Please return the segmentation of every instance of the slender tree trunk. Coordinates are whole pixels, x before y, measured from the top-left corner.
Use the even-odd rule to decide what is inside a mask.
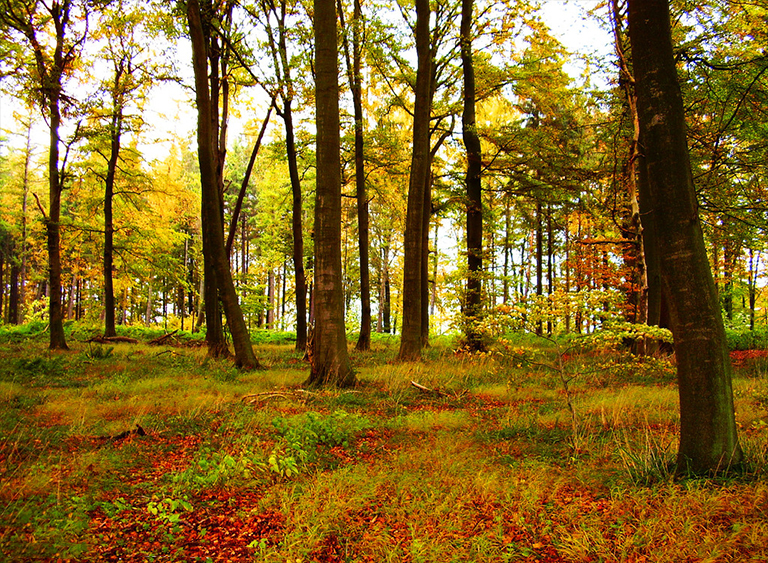
[[[429,239],[430,225],[432,214],[432,181],[431,166],[432,158],[430,157],[428,168],[428,177],[427,184],[424,191],[424,198],[421,237],[422,235],[421,248],[421,296],[420,300],[421,306],[421,348],[429,347],[430,320],[429,309]]]
[[[121,144],[121,136],[123,123],[122,104],[117,93],[123,72],[122,66],[118,65],[115,70],[115,79],[112,118],[110,126],[110,156],[108,162],[105,183],[105,192],[104,211],[105,233],[103,259],[104,291],[105,329],[104,335],[108,337],[115,336],[115,305],[113,276],[114,258],[113,260],[114,244],[113,201],[115,180]]]
[[[50,334],[49,349],[68,349],[63,327],[62,286],[62,274],[60,244],[60,226],[61,194],[62,188],[59,170],[59,129],[61,120],[58,95],[49,103],[50,133],[49,164],[49,215],[46,222],[49,276],[49,326]]]
[[[389,242],[387,242],[382,246],[381,287],[382,294],[381,297],[382,319],[382,332],[388,334],[392,334],[391,315],[391,295],[389,271],[389,255],[390,251]]]
[[[274,270],[270,269],[268,273],[268,283],[267,290],[268,288],[267,302],[266,321],[267,329],[274,329],[274,325],[275,317],[274,319],[275,303],[275,277]]]
[[[304,263],[304,247],[302,217],[303,206],[302,199],[301,183],[298,168],[298,161],[295,143],[291,103],[289,98],[285,103],[284,109],[282,114],[286,131],[286,146],[288,157],[289,174],[292,188],[292,224],[294,276],[297,317],[296,331],[297,335],[296,346],[296,351],[305,351],[307,344],[307,287]]]
[[[537,280],[536,285],[536,293],[538,300],[539,306],[541,306],[541,299],[543,295],[543,206],[541,202],[537,200],[536,207],[536,276]],[[537,321],[535,330],[537,335],[543,335],[543,323],[540,312],[538,321]]]
[[[431,284],[430,307],[430,313],[432,317],[436,314],[437,290],[438,267],[439,259],[439,249],[438,245],[439,239],[439,222],[436,220],[434,235],[433,237],[434,245],[432,265]]]
[[[16,324],[23,324],[26,313],[26,293],[27,271],[28,232],[27,225],[27,211],[29,188],[29,174],[32,151],[31,146],[31,138],[32,122],[31,116],[27,128],[25,159],[23,178],[22,211],[22,229],[21,252],[20,277],[19,300],[19,308],[16,321]]]
[[[17,256],[13,256],[10,260],[9,285],[9,291],[8,308],[7,323],[19,325],[19,284],[20,270],[19,261]]]
[[[680,472],[715,473],[741,464],[742,453],[737,436],[731,382],[731,370],[722,318],[699,219],[686,138],[683,103],[677,78],[671,36],[668,0],[629,0],[630,35],[637,88],[638,111],[650,186],[651,204],[656,212],[658,245],[663,282],[667,292],[677,363],[681,424],[678,466]]]
[[[372,321],[371,316],[369,248],[369,214],[368,197],[365,182],[364,149],[364,121],[362,101],[362,47],[363,23],[361,5],[361,0],[354,0],[354,7],[352,37],[352,60],[350,61],[348,43],[345,39],[345,50],[350,88],[352,93],[355,123],[354,131],[355,149],[355,174],[358,229],[359,262],[360,274],[361,326],[356,348],[359,352],[370,350]],[[343,13],[340,6],[339,14]]]
[[[405,253],[404,266],[401,342],[398,358],[406,362],[421,359],[422,337],[422,277],[424,205],[424,194],[427,184],[429,172],[430,150],[429,142],[430,136],[429,124],[431,111],[431,88],[432,60],[430,46],[430,8],[428,0],[416,0],[416,46],[418,62],[417,67],[413,131],[413,151],[409,185],[404,244]]]
[[[315,326],[311,354],[311,372],[306,384],[311,386],[330,385],[341,387],[354,386],[357,381],[349,359],[343,313],[344,301],[342,281],[341,246],[341,174],[338,63],[336,8],[334,0],[314,0],[314,15],[316,87],[317,177],[315,208]]]
[[[473,0],[462,0],[462,6],[460,31],[461,43],[461,55],[464,85],[463,96],[462,133],[467,155],[466,187],[467,199],[466,223],[467,243],[467,282],[464,309],[465,335],[466,344],[473,351],[484,350],[484,344],[477,328],[482,312],[483,233],[483,223],[481,178],[482,160],[481,145],[477,130],[475,104],[475,82],[472,47],[472,36]]]
[[[201,176],[203,220],[203,241],[211,262],[211,271],[225,310],[235,350],[235,364],[244,369],[251,369],[261,367],[255,357],[234,286],[224,240],[221,201],[217,179],[217,161],[215,147],[216,143],[211,116],[214,115],[208,81],[208,71],[206,41],[202,24],[198,0],[188,0],[187,12],[192,42],[193,66],[195,73],[195,88],[198,111],[198,152]]]

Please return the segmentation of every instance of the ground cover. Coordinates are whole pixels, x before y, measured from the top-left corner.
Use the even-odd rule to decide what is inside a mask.
[[[768,361],[760,351],[734,353],[737,418],[749,464],[742,473],[718,480],[675,479],[668,468],[676,450],[677,400],[673,368],[665,357],[641,360],[615,348],[561,349],[546,341],[501,342],[485,355],[457,353],[450,342],[436,342],[422,364],[392,364],[396,341],[380,340],[369,354],[351,353],[362,385],[353,391],[301,390],[308,368],[288,344],[262,344],[258,350],[269,370],[242,374],[225,363],[207,360],[201,347],[118,343],[104,346],[73,339],[70,352],[49,353],[43,340],[29,335],[0,341],[0,559],[11,561],[351,561],[390,562],[546,561],[768,561],[768,480],[765,468],[768,444]]]

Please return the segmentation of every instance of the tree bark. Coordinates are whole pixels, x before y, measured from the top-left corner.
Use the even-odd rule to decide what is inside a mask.
[[[208,62],[207,45],[202,23],[198,0],[188,0],[187,13],[191,37],[196,98],[198,113],[198,154],[200,167],[202,196],[202,217],[204,249],[211,263],[210,272],[217,288],[226,313],[235,351],[235,362],[237,366],[247,370],[261,367],[254,354],[233,282],[224,240],[222,211],[217,176],[216,140],[214,136],[212,103],[208,80]]]
[[[668,0],[629,0],[630,35],[637,90],[638,112],[648,173],[651,201],[656,217],[659,255],[663,282],[668,300],[678,368],[681,426],[677,471],[701,474],[722,472],[740,464],[743,456],[738,440],[734,412],[730,362],[718,299],[704,244],[688,152],[682,98],[677,78],[671,36]]]
[[[536,239],[536,295],[540,306],[543,294],[543,206],[540,200],[536,201],[536,231],[535,235]],[[535,329],[537,336],[543,335],[543,322],[541,318],[541,312],[540,310]]]
[[[475,104],[475,82],[471,35],[474,0],[462,0],[462,8],[460,29],[462,66],[464,83],[463,99],[462,132],[467,155],[466,187],[467,199],[466,223],[467,237],[467,283],[464,307],[465,339],[466,344],[472,351],[480,351],[485,348],[478,327],[482,312],[483,231],[483,219],[481,181],[482,158],[481,145],[477,130]]]
[[[418,60],[415,93],[413,133],[413,151],[409,184],[404,245],[405,254],[404,259],[403,290],[401,343],[398,358],[404,361],[413,361],[421,358],[422,338],[422,278],[424,194],[428,182],[430,155],[430,132],[432,61],[430,46],[430,8],[428,0],[416,0],[416,47]]]
[[[305,351],[307,344],[307,287],[304,263],[304,247],[302,214],[303,210],[301,183],[298,168],[298,159],[295,143],[291,103],[290,99],[285,101],[284,110],[282,114],[286,131],[286,146],[288,158],[289,174],[291,180],[292,194],[292,222],[293,254],[295,293],[297,316],[296,332],[297,338],[295,347],[297,351]]]
[[[364,121],[362,101],[362,29],[363,23],[361,5],[361,0],[354,0],[352,36],[352,56],[350,61],[348,43],[345,38],[345,53],[347,61],[348,79],[352,94],[355,124],[354,129],[356,201],[357,206],[361,315],[360,332],[355,348],[359,351],[370,351],[372,322],[371,315],[370,282],[369,211],[367,191],[365,183],[364,146]],[[339,0],[339,14],[343,14]]]
[[[112,114],[110,126],[110,155],[107,165],[107,172],[105,180],[105,190],[104,213],[105,232],[103,258],[104,292],[105,325],[104,336],[109,337],[116,336],[115,319],[115,305],[113,275],[114,259],[114,236],[113,205],[114,189],[117,167],[121,145],[121,138],[123,123],[123,109],[120,93],[121,81],[124,70],[121,60],[115,67]]]
[[[357,381],[349,359],[343,313],[343,298],[341,252],[341,181],[338,54],[335,0],[315,0],[314,7],[316,90],[317,172],[315,210],[315,257],[316,261],[314,289],[316,293],[315,305],[315,326],[311,354],[311,371],[306,386],[332,385],[342,387],[354,386]]]

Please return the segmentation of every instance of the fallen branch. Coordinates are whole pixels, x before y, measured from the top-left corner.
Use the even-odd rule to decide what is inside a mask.
[[[281,398],[286,399],[297,398],[301,398],[305,401],[316,396],[318,394],[302,389],[290,391],[269,391],[246,395],[241,398],[241,401],[251,404],[264,401],[273,398]]]
[[[164,344],[177,333],[179,329],[173,331],[164,335],[151,340],[148,344],[153,345],[162,345]]]
[[[446,396],[446,394],[436,389],[431,389],[420,384],[414,381],[411,381],[411,385],[423,393],[444,397]]]
[[[104,344],[111,343],[125,343],[138,344],[139,340],[130,337],[122,336],[116,336],[108,337],[99,335],[92,338],[85,342],[92,343]]]

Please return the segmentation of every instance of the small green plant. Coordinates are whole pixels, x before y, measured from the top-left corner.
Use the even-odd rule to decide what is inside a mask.
[[[273,425],[291,447],[296,445],[308,450],[321,445],[332,447],[338,446],[347,447],[349,439],[356,433],[368,425],[367,421],[363,418],[345,411],[339,410],[330,415],[325,415],[313,412],[308,412],[303,416],[291,421],[283,417],[279,417],[273,420]]]
[[[172,481],[175,486],[197,490],[220,485],[236,477],[248,475],[248,460],[245,456],[238,459],[229,454],[207,448],[203,448],[190,466],[185,470],[172,476]]]
[[[166,498],[151,501],[147,504],[146,511],[160,521],[172,524],[177,524],[181,520],[181,516],[184,512],[188,512],[194,510],[192,505],[186,497],[180,499]]]
[[[104,360],[112,357],[114,351],[114,347],[108,347],[98,344],[89,343],[88,350],[85,351],[84,354],[87,359],[93,361]]]
[[[299,474],[299,460],[306,459],[306,452],[300,449],[290,448],[291,453],[287,453],[280,447],[276,447],[270,454],[268,461],[268,466],[270,471],[283,478],[290,478]]]
[[[654,433],[646,426],[644,430],[643,443],[639,448],[633,444],[629,437],[625,434],[623,438],[616,439],[616,451],[631,481],[637,485],[647,486],[652,484],[670,481],[674,477],[675,471],[674,457],[671,450],[673,442],[669,440],[665,441]]]

